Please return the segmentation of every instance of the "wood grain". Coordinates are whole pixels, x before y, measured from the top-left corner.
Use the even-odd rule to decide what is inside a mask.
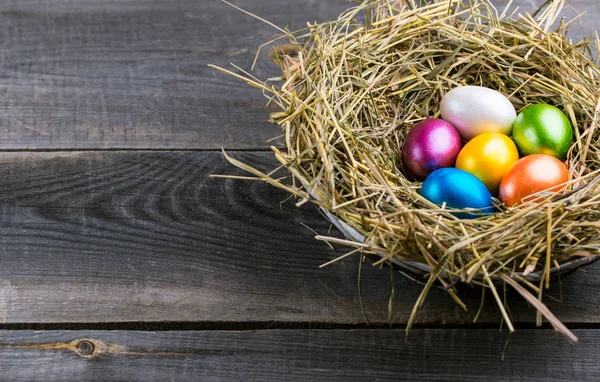
[[[303,223],[320,234],[327,234],[331,227],[312,206],[295,207],[293,201],[283,202],[288,196],[263,183],[209,178],[209,174],[222,173],[243,175],[225,161],[220,153],[208,152],[122,152],[21,153],[0,153],[0,321],[5,324],[40,323],[212,322],[218,327],[228,327],[234,323],[249,323],[253,327],[276,326],[315,326],[365,323],[357,295],[358,257],[353,257],[321,270],[320,265],[345,253],[345,248],[330,249],[313,239],[314,233],[299,223]],[[600,321],[600,295],[588,292],[600,289],[599,266],[593,265],[563,282],[564,304],[550,302],[550,306],[562,320],[575,324]],[[470,324],[479,306],[480,290],[465,288],[462,294],[470,310],[463,313],[442,290],[434,289],[418,321],[422,325]],[[367,264],[363,267],[362,282],[366,310],[373,323],[387,323],[387,306],[391,291],[390,272]],[[395,273],[394,323],[405,324],[422,287]],[[245,152],[235,156],[266,171],[276,166],[271,154]],[[512,297],[510,306],[517,322],[532,323],[536,316],[518,296]],[[499,325],[500,315],[489,295],[488,304],[479,322]],[[556,287],[549,295],[560,296]]]
[[[47,149],[162,148],[217,149],[221,147],[241,149],[263,149],[268,147],[267,140],[279,134],[278,128],[267,123],[269,110],[264,109],[266,101],[259,91],[207,67],[207,63],[228,66],[231,62],[249,70],[257,47],[277,34],[276,30],[216,0],[133,0],[111,1],[67,0],[0,1],[0,149]],[[332,19],[351,4],[343,0],[278,0],[234,1],[246,9],[292,30],[304,27],[307,21]],[[600,4],[595,0],[571,0],[567,13],[571,15],[587,9],[589,13],[571,27],[574,37],[594,32],[600,24]],[[255,75],[262,79],[278,74],[266,55],[268,48],[261,57]],[[513,3],[529,11],[544,0],[518,0]],[[492,1],[500,9],[507,0]]]
[[[257,91],[208,67],[209,63],[225,66],[234,63],[246,69],[250,69],[257,47],[277,35],[277,30],[240,12],[218,0],[133,0],[115,1],[28,0],[0,2],[0,148],[55,148],[217,148],[221,147],[258,148],[269,147],[265,141],[279,134],[277,128],[267,123],[266,99]],[[233,1],[250,11],[292,30],[305,27],[307,21],[324,21],[336,17],[348,4],[342,0],[327,1],[311,0],[304,1],[282,0],[275,3],[269,0]],[[254,74],[263,78],[277,75],[275,68],[265,57]]]
[[[490,297],[477,325],[471,324],[481,299],[479,290],[464,288],[460,292],[470,311],[462,312],[442,290],[434,289],[408,338],[402,330],[383,330],[392,284],[395,291],[393,324],[404,326],[422,286],[397,274],[373,266],[363,265],[362,284],[366,313],[378,329],[366,329],[357,294],[358,258],[349,258],[322,270],[319,265],[345,253],[346,248],[327,249],[301,222],[320,234],[337,234],[312,206],[295,207],[286,194],[261,183],[208,178],[211,173],[243,174],[229,166],[218,152],[201,152],[219,148],[262,150],[268,147],[266,140],[278,134],[278,128],[269,125],[261,93],[209,68],[206,64],[250,66],[257,46],[273,37],[277,31],[215,0],[140,0],[98,1],[82,0],[9,0],[0,2],[0,152],[0,174],[0,328],[67,328],[168,329],[174,331],[52,331],[0,330],[0,380],[18,381],[109,380],[343,380],[476,381],[583,381],[600,379],[597,363],[600,312],[600,264],[593,265],[563,281],[564,304],[548,301],[553,312],[570,326],[591,329],[574,331],[582,343],[572,346],[549,330],[531,330],[536,316],[518,296],[509,292],[510,310],[520,330],[510,338],[505,362],[499,362],[507,334],[495,330],[501,317]],[[331,19],[350,4],[345,1],[231,0],[236,4],[291,30],[302,27],[308,21]],[[595,31],[600,24],[600,4],[594,0],[571,0],[570,16],[587,9],[589,13],[572,26],[573,38]],[[276,165],[270,153],[240,152],[233,155],[267,171]],[[263,52],[255,74],[263,79],[277,73]],[[515,4],[529,10],[544,0],[517,0]],[[195,151],[122,151],[114,149],[190,149]],[[508,0],[492,1],[500,9]],[[276,330],[230,331],[247,328]],[[556,287],[548,295],[559,297]]]
[[[407,337],[403,330],[278,330],[227,332],[215,331],[149,332],[119,331],[44,331],[40,332],[0,331],[0,356],[2,360],[0,379],[14,381],[57,381],[72,380],[75,376],[88,381],[129,381],[238,380],[250,381],[318,380],[475,381],[536,381],[540,382],[575,381],[596,381],[600,379],[600,372],[595,355],[600,344],[600,332],[596,330],[575,331],[583,342],[575,346],[569,344],[550,330],[525,330],[510,337],[504,361],[500,361],[507,335],[494,330],[431,329],[412,331]],[[82,340],[90,341],[94,346],[81,344]]]

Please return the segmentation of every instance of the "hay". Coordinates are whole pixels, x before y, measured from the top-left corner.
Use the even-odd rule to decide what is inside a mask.
[[[280,79],[261,81],[240,69],[236,72],[218,68],[262,90],[271,102],[282,110],[271,114],[271,121],[283,127],[285,148],[272,147],[275,156],[292,175],[291,179],[275,179],[228,156],[230,162],[259,178],[300,198],[299,205],[309,201],[334,214],[366,238],[365,242],[340,241],[354,248],[351,253],[380,254],[384,263],[393,258],[426,263],[432,270],[407,326],[411,327],[430,288],[436,281],[447,287],[452,298],[464,307],[453,286],[459,281],[491,289],[510,331],[515,330],[494,283],[505,283],[514,288],[538,309],[538,324],[542,315],[560,332],[576,342],[576,338],[542,303],[543,290],[550,285],[550,270],[577,258],[597,256],[600,248],[600,132],[598,128],[600,104],[600,69],[592,54],[600,47],[598,37],[570,43],[566,35],[569,22],[559,18],[564,1],[549,2],[534,14],[516,14],[512,9],[497,10],[486,0],[474,0],[468,3],[456,0],[436,1],[417,7],[410,1],[370,0],[348,10],[332,23],[309,24],[307,29],[296,33],[283,32],[292,44],[272,55],[283,73]],[[548,103],[563,109],[573,122],[575,140],[566,160],[572,177],[567,192],[560,195],[538,194],[539,202],[508,209],[498,201],[499,211],[491,216],[460,221],[446,209],[432,204],[419,195],[420,183],[405,174],[400,161],[400,150],[407,130],[424,118],[439,117],[439,102],[446,92],[459,85],[480,85],[504,92],[518,110],[531,103]],[[539,272],[543,275],[538,285],[524,279],[529,272]],[[322,238],[336,243],[340,239]]]

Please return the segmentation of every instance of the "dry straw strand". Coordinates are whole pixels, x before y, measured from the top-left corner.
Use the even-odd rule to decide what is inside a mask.
[[[376,252],[386,261],[392,259],[423,263],[431,269],[408,326],[413,323],[432,283],[440,282],[460,304],[453,287],[458,281],[490,288],[511,331],[513,325],[495,288],[508,285],[524,296],[557,330],[575,341],[576,337],[550,313],[542,302],[542,290],[550,285],[550,273],[571,260],[596,256],[600,247],[600,132],[597,128],[600,109],[600,69],[593,53],[600,45],[597,36],[573,42],[567,38],[568,21],[559,20],[564,0],[548,1],[542,9],[531,14],[507,7],[499,13],[488,0],[437,0],[418,5],[415,1],[367,0],[346,11],[335,21],[308,25],[306,29],[293,33],[279,29],[295,48],[272,54],[282,72],[281,79],[262,81],[243,71],[214,67],[257,87],[282,110],[271,114],[271,121],[283,129],[283,144],[272,149],[278,161],[292,174],[287,180],[264,173],[226,155],[230,162],[257,177],[327,211],[365,237],[365,241],[322,239],[354,247],[358,256]],[[446,92],[459,85],[480,85],[505,93],[518,110],[532,103],[548,103],[563,109],[572,121],[575,139],[566,161],[572,177],[564,194],[541,193],[521,207],[507,208],[500,203],[497,214],[461,221],[447,208],[434,205],[419,195],[420,184],[406,174],[399,159],[403,140],[409,128],[423,119],[439,116],[439,102]],[[537,271],[543,277],[538,287],[523,277]]]

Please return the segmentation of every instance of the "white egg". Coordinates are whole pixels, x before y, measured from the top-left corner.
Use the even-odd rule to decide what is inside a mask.
[[[464,86],[453,89],[444,96],[441,102],[441,112],[442,118],[454,126],[464,140],[469,140],[480,134],[491,132],[501,133],[510,136],[512,130],[512,126],[517,117],[516,111],[511,103],[504,95],[497,91],[488,88],[477,86]]]

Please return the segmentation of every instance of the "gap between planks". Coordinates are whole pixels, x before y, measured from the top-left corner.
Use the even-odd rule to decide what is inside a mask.
[[[341,331],[348,330],[406,330],[406,324],[377,324],[355,323],[299,322],[286,321],[276,322],[266,321],[245,322],[241,321],[237,322],[200,321],[196,322],[159,322],[141,321],[139,322],[105,322],[25,323],[12,323],[0,324],[0,331],[27,331],[31,330],[40,331],[72,330],[76,331],[93,330],[108,331],[121,330],[149,332],[162,331],[240,331],[286,330],[337,330]],[[504,333],[509,334],[499,323],[488,322],[480,324],[474,323],[422,323],[413,325],[408,333],[421,330],[497,330]],[[545,322],[539,327],[533,322],[516,322],[515,327],[516,331],[537,330],[552,330],[551,325]],[[574,330],[600,330],[600,322],[568,322],[568,328]]]
[[[80,152],[198,152],[202,153],[205,152],[209,153],[220,152],[223,150],[231,152],[258,153],[269,153],[273,151],[268,148],[261,149],[249,148],[232,148],[225,147],[221,148],[30,148],[0,149],[0,153],[58,153],[63,152],[67,153]]]

